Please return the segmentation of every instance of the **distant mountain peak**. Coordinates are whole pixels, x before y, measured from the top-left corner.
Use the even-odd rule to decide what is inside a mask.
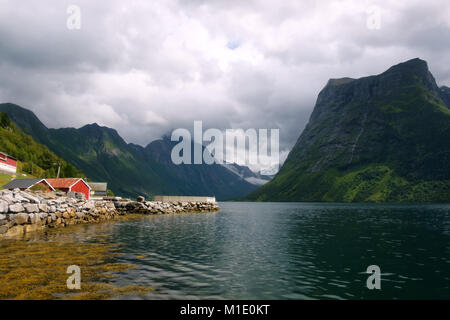
[[[402,73],[406,73],[410,74],[413,73],[419,75],[428,75],[429,73],[428,63],[426,61],[419,58],[415,58],[398,64],[391,67],[386,71],[382,74],[395,73],[399,72]]]
[[[98,124],[94,122],[95,123],[85,125],[79,129],[82,132],[89,134],[107,134],[111,135],[115,137],[119,137],[119,136],[118,132],[114,129],[106,126],[101,126]]]

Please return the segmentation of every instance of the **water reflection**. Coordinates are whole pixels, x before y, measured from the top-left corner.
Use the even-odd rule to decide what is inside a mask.
[[[56,241],[93,242],[101,240],[113,245],[121,256],[113,258],[115,262],[136,265],[136,269],[125,271],[111,281],[119,286],[139,284],[157,289],[144,295],[132,295],[125,298],[146,299],[380,299],[450,299],[450,205],[398,205],[278,203],[220,203],[222,210],[218,213],[188,214],[150,216],[91,225],[74,226],[63,232],[53,231],[38,235],[27,241]],[[368,290],[365,285],[367,277],[366,268],[373,264],[379,265],[382,272],[382,291]]]

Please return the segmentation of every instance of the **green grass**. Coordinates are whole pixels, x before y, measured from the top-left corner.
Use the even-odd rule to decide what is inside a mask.
[[[13,177],[7,174],[1,174],[0,172],[0,189],[2,189],[2,187],[10,181],[11,181],[12,178]]]
[[[0,189],[3,189],[3,186],[9,182],[13,179],[26,179],[36,178],[35,176],[22,172],[17,172],[16,177],[14,178],[12,175],[0,173]],[[27,174],[25,176],[21,175],[23,174]]]

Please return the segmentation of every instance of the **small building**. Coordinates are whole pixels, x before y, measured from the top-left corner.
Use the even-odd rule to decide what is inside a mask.
[[[207,196],[174,196],[158,195],[153,196],[154,200],[154,201],[167,202],[211,202],[215,204],[216,200],[214,196],[209,197]]]
[[[11,181],[7,184],[3,186],[3,189],[7,189],[12,190],[17,188],[24,191],[39,191],[48,192],[55,191],[55,190],[49,183],[46,179],[41,179],[37,178],[35,179],[15,179]]]
[[[88,201],[90,197],[90,186],[81,178],[50,178],[46,180],[56,191],[69,192],[73,192],[80,193],[84,194],[85,197]]]
[[[12,174],[10,175],[16,174],[17,168],[17,159],[5,153],[1,152],[0,153],[0,173]]]
[[[105,182],[88,182],[88,186],[89,185],[91,189],[90,192],[90,197],[99,199],[107,196],[107,183]]]

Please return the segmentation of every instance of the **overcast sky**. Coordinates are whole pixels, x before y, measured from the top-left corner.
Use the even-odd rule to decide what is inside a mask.
[[[19,1],[0,0],[0,101],[16,103],[33,111],[49,127],[79,127],[92,122],[115,128],[126,141],[144,145],[175,128],[192,128],[194,120],[203,120],[203,128],[280,128],[280,150],[285,155],[295,142],[308,120],[318,94],[329,78],[358,77],[381,73],[392,65],[416,57],[426,60],[439,85],[450,85],[450,2],[446,0],[321,1],[183,0],[139,1],[53,0]],[[72,3],[81,9],[81,29],[67,29],[68,8]],[[376,11],[380,18],[379,30],[372,27]]]

